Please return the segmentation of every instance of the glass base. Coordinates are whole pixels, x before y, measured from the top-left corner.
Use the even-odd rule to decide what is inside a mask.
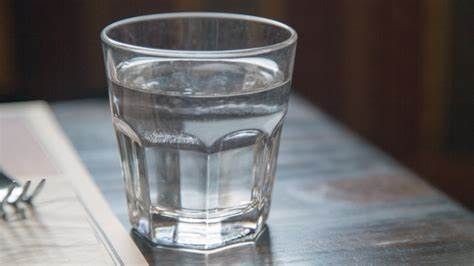
[[[156,245],[174,248],[179,248],[195,250],[211,250],[221,248],[225,246],[248,242],[256,240],[264,227],[264,219],[262,210],[255,207],[234,215],[229,215],[217,217],[216,216],[204,219],[179,216],[173,213],[167,213],[163,211],[151,214],[152,227],[140,226],[141,222],[134,228],[137,232]]]

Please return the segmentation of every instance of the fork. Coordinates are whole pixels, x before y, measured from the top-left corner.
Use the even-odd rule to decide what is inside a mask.
[[[26,181],[22,186],[18,181],[6,175],[0,168],[0,215],[5,221],[7,218],[7,213],[5,210],[5,206],[9,205],[13,207],[18,214],[24,210],[20,206],[20,202],[31,206],[33,200],[39,193],[43,187],[46,181],[43,177],[29,195],[28,191],[31,185],[31,180]]]

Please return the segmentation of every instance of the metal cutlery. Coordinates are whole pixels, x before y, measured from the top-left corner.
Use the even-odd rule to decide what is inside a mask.
[[[23,184],[11,177],[6,174],[0,169],[0,215],[2,219],[7,220],[8,214],[6,210],[6,206],[11,206],[15,211],[15,213],[24,214],[24,208],[20,205],[25,204],[31,206],[34,198],[36,197],[44,186],[46,180],[43,177],[38,184],[31,191],[30,187],[32,183],[30,179]],[[29,189],[31,192],[29,194]]]

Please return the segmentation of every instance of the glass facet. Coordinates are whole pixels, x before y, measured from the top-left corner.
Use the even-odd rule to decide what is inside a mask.
[[[287,108],[296,42],[296,32],[289,27],[276,21],[251,16],[219,13],[172,13],[138,17],[119,21],[105,28],[102,33],[103,46],[113,124],[118,142],[131,224],[138,232],[155,244],[196,249],[211,249],[255,239],[261,231],[268,216],[275,173],[280,135]]]

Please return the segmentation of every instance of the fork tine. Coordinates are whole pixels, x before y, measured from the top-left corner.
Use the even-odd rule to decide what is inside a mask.
[[[8,202],[9,203],[15,206],[16,206],[19,201],[21,201],[24,196],[27,192],[31,183],[31,180],[27,180],[22,187],[22,190],[19,196],[12,201]]]
[[[0,214],[2,219],[6,221],[8,218],[7,214],[4,208],[5,203],[9,202],[8,201],[9,196],[11,195],[14,189],[17,185],[16,182],[12,182],[9,186],[7,192],[7,193],[4,197],[0,202]]]
[[[23,199],[25,202],[31,204],[33,199],[37,196],[44,186],[46,179],[44,178],[42,178],[40,182],[38,184],[34,189],[32,193],[28,196]]]
[[[11,195],[14,189],[17,185],[17,183],[16,182],[12,182],[8,188],[7,193],[4,198],[0,201],[0,207],[3,207],[6,202],[7,204],[9,196]]]

